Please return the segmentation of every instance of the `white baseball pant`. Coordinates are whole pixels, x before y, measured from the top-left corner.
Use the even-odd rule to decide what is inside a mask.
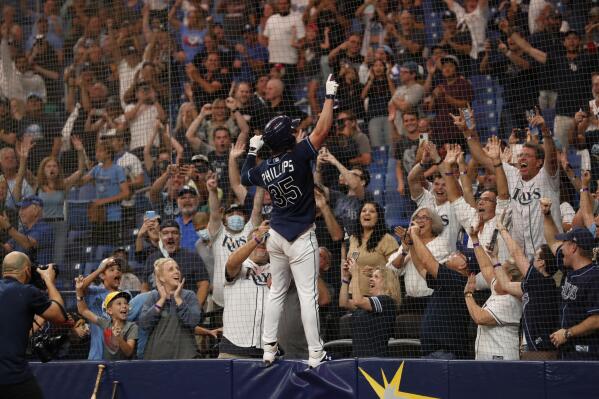
[[[318,245],[314,227],[312,227],[291,243],[271,228],[267,244],[267,248],[270,258],[270,269],[272,281],[266,306],[264,320],[263,341],[266,345],[277,341],[279,322],[287,292],[293,275],[300,302],[302,322],[311,357],[319,357],[324,347],[320,335],[317,280],[319,267]]]

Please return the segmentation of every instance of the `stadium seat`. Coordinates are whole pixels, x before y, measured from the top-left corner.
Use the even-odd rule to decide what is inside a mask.
[[[388,345],[391,358],[421,358],[421,345],[419,340],[415,339],[390,339]]]
[[[420,329],[422,316],[420,314],[408,313],[403,313],[396,316],[395,333],[395,338],[402,339],[420,339]]]
[[[328,353],[332,353],[335,357],[344,358],[348,358],[352,356],[352,350],[353,346],[352,339],[346,338],[348,339],[340,339],[324,343],[324,350]]]
[[[88,231],[91,227],[88,218],[88,210],[90,202],[89,200],[68,200],[66,205],[67,209],[67,218],[68,228],[69,232],[74,231]]]
[[[379,173],[384,174],[386,170],[386,166],[388,161],[388,147],[384,146],[376,147],[372,148],[372,159],[371,163],[368,168],[371,176]]]
[[[351,338],[352,336],[351,315],[351,313],[344,315],[340,317],[339,324],[339,337],[342,339],[347,338]]]

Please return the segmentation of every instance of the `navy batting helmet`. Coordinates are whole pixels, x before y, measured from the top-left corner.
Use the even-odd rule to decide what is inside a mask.
[[[293,120],[287,116],[284,115],[278,116],[270,120],[267,124],[264,131],[263,138],[264,142],[269,146],[271,150],[283,150],[294,147],[295,141],[295,137],[293,132],[299,124],[300,120]]]

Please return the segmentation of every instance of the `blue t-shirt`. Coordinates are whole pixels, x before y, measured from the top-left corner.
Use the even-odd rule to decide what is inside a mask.
[[[120,193],[120,185],[126,181],[126,176],[122,167],[115,164],[107,168],[103,168],[101,164],[97,164],[90,172],[91,176],[94,178],[97,196],[98,199],[101,199],[111,197]],[[106,210],[106,220],[109,222],[121,220],[121,209],[120,202],[115,202],[105,206]]]
[[[180,228],[181,240],[180,245],[181,247],[190,251],[195,251],[195,244],[198,238],[193,222],[190,220],[186,225],[183,221],[182,216],[177,216],[176,221]]]
[[[29,229],[24,226],[19,229],[19,232],[33,239],[37,242],[37,247],[34,249],[28,249],[24,248],[11,238],[8,243],[14,250],[25,253],[39,264],[47,264],[53,261],[53,253],[54,237],[52,228],[47,222],[39,221]]]
[[[276,157],[272,157],[247,172],[247,176],[242,177],[244,185],[253,185],[260,186],[269,191],[272,200],[273,208],[271,214],[270,227],[290,242],[294,240],[305,231],[314,223],[315,215],[314,184],[311,163],[317,154],[308,137],[294,146],[292,150]]]
[[[26,357],[26,350],[29,339],[29,332],[33,323],[34,314],[41,315],[48,309],[51,303],[45,295],[38,289],[28,284],[23,284],[12,278],[0,279],[0,326],[0,373],[0,384],[17,384],[25,381],[32,376]]]
[[[110,292],[103,286],[90,286],[87,290],[85,300],[88,307],[94,314],[104,317],[109,317],[102,309],[102,304],[106,296]],[[88,360],[103,360],[103,329],[94,323],[89,323],[90,327],[90,348],[88,358]]]
[[[129,308],[128,321],[137,322],[138,319],[141,313],[142,308],[147,299],[151,292],[145,292],[139,294],[133,298],[129,303]],[[149,335],[148,331],[140,327],[138,331],[138,335],[136,351],[137,359],[143,359],[144,352],[145,348]]]
[[[179,33],[181,42],[181,47],[185,54],[185,59],[186,63],[192,62],[195,56],[199,53],[203,46],[204,40],[207,33],[207,29],[197,30],[199,29],[191,29],[187,27],[183,24],[181,24]]]

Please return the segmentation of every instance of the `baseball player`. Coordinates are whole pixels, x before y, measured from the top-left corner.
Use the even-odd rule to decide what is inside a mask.
[[[270,255],[272,282],[269,294],[264,323],[263,342],[264,350],[263,359],[267,367],[276,359],[278,351],[277,337],[279,321],[286,295],[292,276],[295,281],[300,300],[301,315],[309,351],[308,365],[313,368],[329,358],[324,350],[319,331],[318,300],[317,284],[319,256],[314,224],[315,216],[314,184],[311,163],[316,158],[319,149],[327,137],[333,118],[333,104],[338,85],[329,74],[326,84],[326,99],[318,122],[310,136],[297,143],[294,135],[295,123],[287,116],[278,116],[269,121],[262,136],[251,137],[248,154],[241,173],[242,184],[246,186],[259,186],[265,188],[270,194],[273,204],[271,215],[271,236],[267,242],[267,248]],[[256,154],[265,142],[272,151],[272,156],[256,167]]]

